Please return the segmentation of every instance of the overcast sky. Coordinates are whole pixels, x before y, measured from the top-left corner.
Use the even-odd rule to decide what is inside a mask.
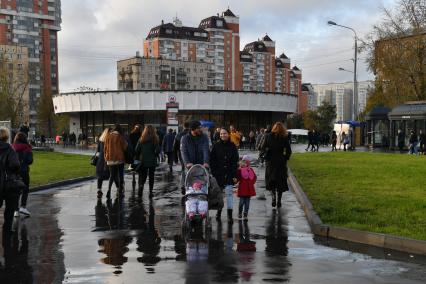
[[[201,20],[224,11],[229,7],[240,19],[241,50],[247,43],[262,37],[267,33],[276,43],[276,54],[283,52],[291,59],[292,65],[296,65],[302,70],[303,82],[320,83],[351,81],[353,74],[337,70],[340,66],[353,71],[353,34],[349,30],[328,26],[325,22],[332,20],[340,24],[353,27],[361,38],[370,31],[373,24],[381,20],[383,7],[391,7],[396,0],[267,0],[260,1],[252,0],[107,0],[62,0],[62,30],[59,34],[59,75],[61,92],[72,91],[80,86],[85,86],[104,89],[116,89],[116,61],[134,55],[138,50],[142,52],[144,39],[152,27],[160,24],[162,19],[168,23],[177,15],[185,26],[198,26]],[[365,55],[361,53],[359,61],[359,80],[373,79],[373,75],[367,72],[364,62]]]

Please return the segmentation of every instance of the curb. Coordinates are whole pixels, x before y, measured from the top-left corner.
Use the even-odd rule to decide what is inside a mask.
[[[64,186],[65,186],[81,182],[91,180],[97,178],[94,176],[88,176],[86,177],[82,177],[66,180],[48,184],[34,187],[30,188],[30,193],[36,192],[38,191],[50,189],[55,187]]]
[[[288,176],[289,182],[294,192],[299,203],[304,211],[313,234],[320,236],[353,242],[388,249],[420,255],[426,255],[426,241],[424,241],[407,238],[386,234],[374,233],[372,232],[350,229],[323,224],[320,218],[314,210],[310,201],[290,169],[289,168]]]

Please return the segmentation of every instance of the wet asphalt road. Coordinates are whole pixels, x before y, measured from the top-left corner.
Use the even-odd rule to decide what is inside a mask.
[[[0,250],[0,283],[210,283],[238,283],[242,282],[261,283],[379,283],[426,283],[426,260],[420,257],[385,251],[370,247],[350,245],[344,242],[329,243],[325,240],[314,240],[303,212],[292,193],[285,193],[283,208],[274,211],[271,207],[269,195],[264,194],[263,168],[256,168],[259,178],[257,186],[258,196],[252,199],[248,223],[236,221],[230,227],[223,214],[221,224],[214,220],[215,211],[211,211],[212,223],[212,233],[185,237],[181,233],[182,208],[178,173],[168,174],[163,165],[157,172],[153,199],[148,199],[148,192],[144,191],[142,201],[138,199],[132,188],[131,176],[126,176],[126,196],[121,202],[117,199],[107,202],[104,197],[100,202],[96,198],[96,181],[89,182],[31,194],[28,209],[33,213],[32,218],[20,219],[19,230],[12,238],[3,238]],[[236,197],[233,204],[236,210],[237,202]]]

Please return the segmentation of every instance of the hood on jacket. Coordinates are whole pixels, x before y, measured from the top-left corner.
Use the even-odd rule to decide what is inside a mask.
[[[12,146],[8,143],[2,142],[0,140],[0,155],[2,154]]]
[[[14,143],[13,145],[12,143],[12,148],[17,152],[32,152],[32,149],[30,145],[29,144],[21,143]]]

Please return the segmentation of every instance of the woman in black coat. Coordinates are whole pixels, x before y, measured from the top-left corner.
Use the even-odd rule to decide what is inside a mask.
[[[286,129],[281,122],[277,122],[273,127],[271,133],[266,136],[262,148],[265,154],[266,166],[265,177],[266,189],[272,193],[272,207],[281,207],[281,199],[283,191],[288,191],[287,176],[288,178],[287,167],[287,162],[290,158],[292,152]],[[278,204],[277,201],[277,194],[278,196]]]
[[[6,175],[11,180],[15,179],[20,173],[20,164],[18,156],[9,143],[7,142],[9,138],[9,131],[5,128],[0,128],[0,184],[1,187],[5,181]],[[19,202],[20,192],[19,190],[9,191],[5,190],[0,197],[0,209],[3,204],[3,199],[5,202],[3,230],[4,233],[12,233],[12,228],[14,212],[18,209]]]
[[[106,138],[109,134],[111,130],[110,128],[106,128],[101,135],[98,140],[96,156],[97,154],[98,158],[96,165],[97,187],[98,191],[97,192],[97,197],[101,199],[103,194],[102,189],[102,185],[104,180],[108,180],[110,176],[110,173],[107,165],[106,164],[104,156],[104,143]]]
[[[230,136],[228,130],[223,127],[220,131],[220,140],[213,145],[210,156],[210,165],[212,174],[217,181],[219,186],[223,189],[225,189],[227,204],[228,222],[232,223],[233,197],[233,186],[236,181],[236,175],[238,167],[239,156],[238,151],[234,143],[230,142]],[[221,215],[221,210],[217,211],[216,219],[220,221]]]

